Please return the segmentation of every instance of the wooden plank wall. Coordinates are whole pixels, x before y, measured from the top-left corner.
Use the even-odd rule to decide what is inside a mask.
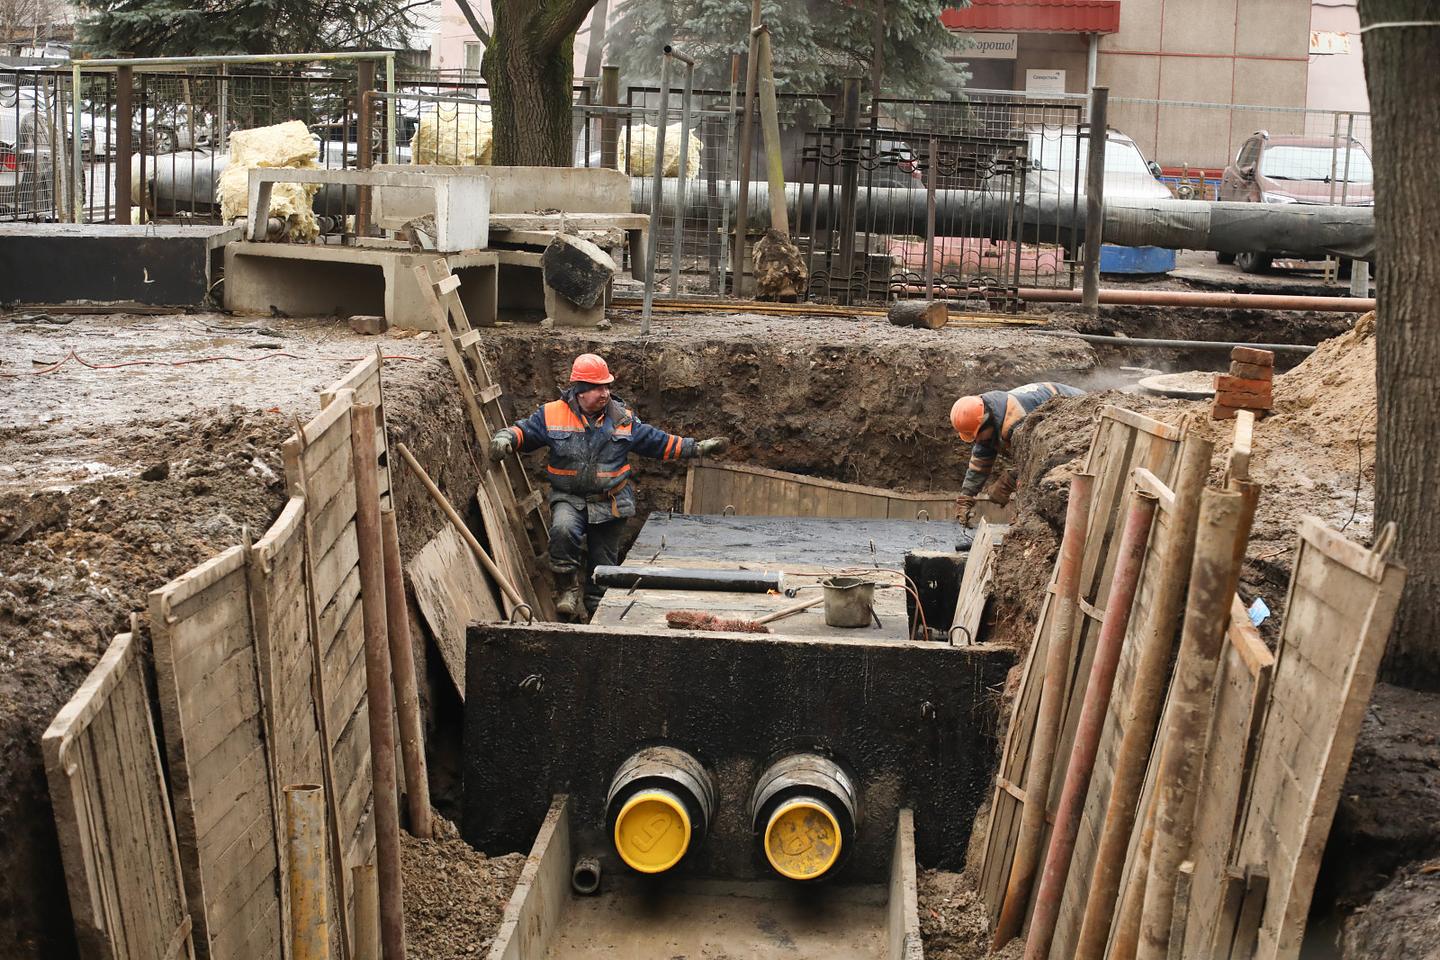
[[[1239,863],[1267,874],[1268,889],[1260,922],[1255,960],[1289,960],[1298,956],[1319,863],[1404,582],[1404,569],[1307,517],[1302,525],[1276,658],[1271,696],[1254,765],[1255,772],[1240,831]]]
[[[261,704],[261,681],[249,606],[246,546],[235,546],[150,594],[151,630],[184,882],[194,927],[196,954],[203,960],[259,960],[281,956],[281,920],[277,844],[277,821]]]
[[[311,625],[318,708],[317,716],[334,845],[338,848],[335,885],[341,892],[347,916],[353,916],[353,892],[346,881],[353,866],[370,861],[374,850],[374,827],[370,816],[372,793],[357,536],[355,522],[356,503],[351,436],[351,412],[356,396],[351,389],[337,390],[328,405],[284,444],[286,478],[292,494],[304,497],[304,582],[313,619]]]
[[[169,800],[162,771],[138,641],[131,632],[117,636],[90,675],[54,719],[41,740],[70,901],[81,956],[121,960],[191,960],[195,955]]]
[[[849,518],[954,520],[956,493],[902,493],[879,488],[833,481],[739,464],[710,462],[701,460],[691,465],[687,474],[684,510],[688,514],[724,514],[729,507],[733,513],[751,516],[804,516]]]
[[[354,393],[353,402],[373,405],[376,409],[376,445],[378,466],[381,509],[392,508],[390,459],[386,426],[384,394],[381,376],[381,352],[378,346],[374,355],[355,364],[347,374],[320,394],[320,403],[322,411],[332,403],[340,391],[349,389]]]
[[[1100,411],[1085,470],[1096,476],[1088,520],[1088,534],[1081,564],[1080,603],[1056,757],[1068,757],[1072,744],[1116,558],[1123,521],[1133,490],[1132,473],[1141,466],[1169,484],[1178,461],[1180,429],[1109,405]],[[1038,711],[1051,623],[1054,571],[1016,694],[993,794],[979,885],[992,925],[998,918],[1011,867],[1023,804],[1030,799],[1023,789]],[[1059,761],[1046,802],[1049,813],[1054,813],[1064,781],[1064,764]]]

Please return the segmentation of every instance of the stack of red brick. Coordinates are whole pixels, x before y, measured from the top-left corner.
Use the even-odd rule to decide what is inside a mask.
[[[1215,397],[1212,409],[1212,417],[1217,420],[1234,419],[1240,410],[1252,410],[1259,417],[1273,409],[1274,354],[1270,351],[1244,347],[1236,347],[1232,350],[1229,374],[1217,374],[1215,378]]]

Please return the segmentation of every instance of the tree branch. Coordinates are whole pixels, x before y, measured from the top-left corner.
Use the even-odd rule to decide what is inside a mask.
[[[550,21],[541,38],[539,48],[545,56],[553,52],[566,38],[575,33],[584,22],[597,0],[566,0],[558,5],[559,9],[551,15]]]
[[[483,27],[468,0],[456,0],[457,4],[472,30],[474,34],[487,49],[492,45],[492,38],[490,33]]]

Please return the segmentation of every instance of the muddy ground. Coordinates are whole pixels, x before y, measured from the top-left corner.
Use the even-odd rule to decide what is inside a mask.
[[[416,960],[450,960],[487,955],[499,926],[505,907],[527,858],[519,853],[490,858],[463,842],[455,825],[442,817],[436,817],[434,838],[426,841],[402,835],[402,858],[407,956]]]

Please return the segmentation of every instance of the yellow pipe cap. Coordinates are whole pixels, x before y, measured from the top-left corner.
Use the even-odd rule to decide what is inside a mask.
[[[784,877],[797,880],[810,880],[823,876],[837,863],[841,852],[842,840],[838,822],[828,806],[818,800],[800,797],[782,803],[770,817],[764,836],[764,852],[772,867]]]
[[[633,869],[645,873],[661,873],[673,867],[686,854],[692,835],[692,828],[688,812],[678,797],[664,789],[641,790],[626,801],[616,818],[614,830],[614,845],[622,860]]]

